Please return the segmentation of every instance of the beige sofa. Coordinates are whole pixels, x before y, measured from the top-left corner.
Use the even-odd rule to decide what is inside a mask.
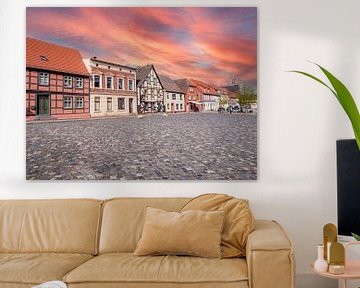
[[[211,259],[183,256],[151,256],[139,257],[132,254],[141,235],[145,207],[150,206],[171,211],[177,211],[190,199],[182,198],[117,198],[104,201],[90,199],[44,200],[0,200],[0,287],[28,287],[51,280],[62,280],[72,288],[93,287],[146,288],[239,288],[243,287],[262,288],[294,288],[294,260],[292,244],[283,229],[275,222],[267,220],[256,220],[255,230],[249,235],[246,258],[221,259]]]

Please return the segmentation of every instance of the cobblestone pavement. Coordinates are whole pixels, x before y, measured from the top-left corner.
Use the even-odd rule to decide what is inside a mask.
[[[164,116],[160,115],[150,115],[140,119],[129,117],[73,121],[38,123],[27,123],[26,178],[32,180],[98,180],[207,180],[254,180],[257,176],[257,124],[256,115],[204,113],[193,113]]]

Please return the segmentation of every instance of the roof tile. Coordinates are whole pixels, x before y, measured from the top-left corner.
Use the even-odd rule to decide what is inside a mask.
[[[90,76],[82,60],[82,56],[78,50],[62,46],[55,44],[32,38],[28,37],[26,39],[26,67],[47,70],[86,76]]]

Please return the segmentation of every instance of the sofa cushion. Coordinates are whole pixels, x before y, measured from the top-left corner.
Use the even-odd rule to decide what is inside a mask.
[[[247,284],[248,276],[247,265],[245,260],[240,258],[228,259],[212,259],[184,256],[134,256],[130,253],[112,253],[98,256],[78,267],[64,277],[64,281],[71,284],[78,283],[85,283],[89,284],[102,282],[113,283],[142,283],[147,287],[146,284],[157,283],[159,288],[162,283],[209,283],[229,283],[245,281]]]
[[[225,211],[226,213],[222,235],[221,244],[223,252],[222,258],[241,257],[245,257],[246,253],[246,243],[248,235],[254,228],[254,218],[252,213],[246,200],[237,199],[231,196],[223,194],[203,194],[191,200],[182,207],[181,211],[196,210],[218,211],[219,210]]]
[[[146,207],[150,206],[152,207],[169,211],[179,211],[184,204],[189,201],[189,198],[118,198],[105,201],[103,211],[99,248],[99,253],[133,252],[141,236],[143,226]]]
[[[63,200],[0,200],[0,252],[21,252],[34,253],[45,252],[95,254],[97,250],[97,240],[102,201],[87,199],[65,199]]]
[[[147,206],[144,226],[141,238],[133,255],[141,256],[148,255],[189,255],[212,258],[221,258],[221,248],[220,250],[221,235],[225,213],[224,211],[209,211],[193,210],[182,212],[170,212],[150,207]]]
[[[93,256],[85,254],[59,253],[0,253],[0,283],[5,283],[12,284],[10,283],[23,284],[38,284],[53,280],[61,280],[63,276],[75,268],[93,257]]]

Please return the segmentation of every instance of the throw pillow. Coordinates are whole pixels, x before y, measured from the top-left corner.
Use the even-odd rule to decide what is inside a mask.
[[[141,237],[133,254],[138,256],[151,255],[189,255],[210,258],[221,258],[221,235],[225,213],[224,211],[197,211],[191,210],[183,212],[170,212],[150,207],[146,207],[145,220]]]
[[[222,251],[222,257],[224,258],[241,257],[246,256],[246,243],[248,234],[254,230],[254,218],[248,204],[248,200],[240,200],[228,195],[220,194],[203,194],[191,200],[182,207],[181,211],[196,210],[201,210],[214,211],[221,210],[226,212],[225,217],[221,243]]]

